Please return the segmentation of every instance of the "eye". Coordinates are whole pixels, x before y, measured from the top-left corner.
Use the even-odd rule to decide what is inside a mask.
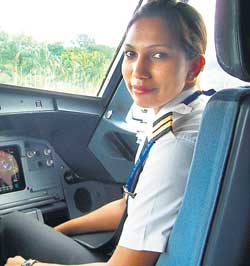
[[[124,53],[125,57],[130,58],[134,57],[136,54],[134,51],[128,50],[129,51],[124,51]]]
[[[154,53],[152,57],[158,59],[163,59],[167,57],[168,56],[167,53],[163,52],[156,52],[158,53]]]

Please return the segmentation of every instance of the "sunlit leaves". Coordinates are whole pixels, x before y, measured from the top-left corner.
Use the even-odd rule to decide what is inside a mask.
[[[115,50],[110,47],[95,44],[95,41],[84,34],[80,35],[68,45],[61,43],[45,43],[37,42],[30,37],[24,35],[12,36],[4,32],[0,32],[0,82],[15,85],[50,90],[88,95],[96,95],[111,61]]]

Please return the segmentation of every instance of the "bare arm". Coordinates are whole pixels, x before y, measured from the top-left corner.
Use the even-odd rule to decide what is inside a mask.
[[[118,246],[109,261],[105,263],[106,262],[91,263],[78,265],[81,266],[154,266],[156,263],[161,253],[149,251],[139,251],[130,249],[120,246]],[[41,263],[37,263],[36,266],[62,266],[64,265],[45,264]]]
[[[115,230],[119,224],[119,223],[124,212],[125,211],[126,203],[124,198],[111,202],[96,210],[86,215],[71,220],[61,224],[55,227],[54,229],[67,235],[89,232],[100,231],[104,231]]]
[[[140,251],[129,249],[124,247],[118,246],[112,256],[108,262],[102,262],[77,265],[80,266],[154,266],[160,254],[160,253],[148,251]],[[24,258],[20,257],[21,256],[17,256],[13,258],[9,258],[6,263],[5,266],[19,266],[24,262]],[[66,266],[64,265],[38,262],[33,265],[38,266]]]
[[[16,257],[12,257],[7,260],[5,266],[19,266],[26,260],[20,256],[14,256]],[[62,265],[51,263],[36,262],[34,265],[37,266],[65,266],[67,265]],[[85,264],[81,266],[84,266],[110,266],[107,263],[103,262],[104,263],[100,262],[99,263],[95,263]],[[71,265],[73,266],[77,266],[75,265]],[[80,265],[77,265],[78,266],[80,266]]]
[[[112,256],[108,262],[107,261],[107,266],[154,266],[158,259],[160,255],[161,254],[157,252],[147,251],[141,251],[129,249],[121,246],[117,246]],[[85,265],[83,266],[89,266],[87,265],[89,264]]]

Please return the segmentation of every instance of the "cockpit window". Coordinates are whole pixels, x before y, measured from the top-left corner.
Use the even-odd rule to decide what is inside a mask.
[[[203,17],[205,21],[207,27],[208,37],[208,43],[206,55],[206,65],[203,72],[200,76],[201,88],[205,90],[208,89],[213,88],[217,90],[221,90],[220,89],[246,85],[246,83],[238,79],[231,76],[222,70],[217,61],[216,56],[214,40],[214,28],[215,8],[216,0],[203,1],[199,0],[190,0],[188,3],[195,7],[199,11]]]
[[[1,3],[0,30],[0,83],[32,88],[82,95],[90,95],[97,96],[113,57],[125,31],[126,25],[137,5],[140,0],[108,0],[104,1],[96,0],[87,1],[79,0],[22,0],[8,0]]]

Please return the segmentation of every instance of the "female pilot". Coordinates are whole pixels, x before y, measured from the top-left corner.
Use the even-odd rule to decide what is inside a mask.
[[[122,66],[122,73],[127,87],[135,103],[139,106],[146,108],[152,108],[155,114],[154,121],[146,135],[148,144],[145,149],[139,146],[137,158],[141,162],[135,163],[137,168],[132,171],[126,191],[128,196],[108,204],[88,214],[57,226],[55,230],[15,213],[3,217],[1,222],[2,238],[4,242],[3,259],[7,259],[6,266],[45,266],[51,263],[64,264],[98,265],[119,266],[153,266],[162,252],[166,252],[167,241],[181,205],[200,121],[207,97],[201,94],[197,85],[197,78],[205,63],[204,55],[206,48],[206,30],[203,20],[197,11],[187,4],[173,0],[155,0],[150,1],[139,9],[134,15],[128,26],[124,46],[124,58]],[[113,230],[117,228],[125,210],[127,210],[127,216],[119,242],[111,257],[106,259],[96,252],[89,251],[81,246],[65,235],[69,235],[95,231]],[[140,173],[135,191],[130,189],[138,169]],[[3,235],[9,238],[5,242]]]

